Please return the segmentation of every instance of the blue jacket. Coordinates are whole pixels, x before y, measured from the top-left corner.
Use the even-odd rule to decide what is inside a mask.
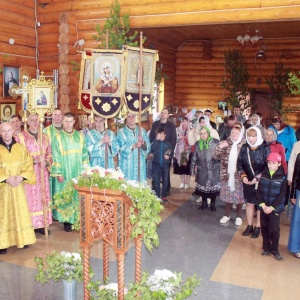
[[[292,149],[295,142],[297,142],[295,131],[291,126],[287,125],[279,135],[278,131],[274,128],[273,124],[269,127],[275,129],[276,132],[278,137],[277,140],[279,142],[284,146],[286,155],[286,160],[288,163]]]
[[[268,167],[265,168],[259,181],[257,192],[257,205],[259,206],[264,203],[268,206],[271,206],[275,209],[274,213],[279,213],[284,210],[285,196],[287,184],[287,178],[281,165],[271,177]]]
[[[156,163],[161,165],[166,164],[170,164],[173,153],[172,146],[170,142],[166,141],[160,141],[155,139],[152,144],[151,147],[150,153],[154,153],[152,163]],[[169,154],[169,159],[165,159],[164,156],[164,154]]]
[[[168,121],[165,123],[160,123],[160,121],[156,121],[152,124],[152,128],[150,132],[149,137],[151,143],[155,141],[156,139],[156,130],[160,128],[163,128],[165,131],[166,135],[165,142],[170,142],[171,146],[171,150],[174,151],[176,145],[177,137],[175,125],[172,122]]]

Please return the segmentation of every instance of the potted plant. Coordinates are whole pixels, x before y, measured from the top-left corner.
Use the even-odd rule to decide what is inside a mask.
[[[265,78],[266,82],[270,89],[270,96],[272,101],[270,103],[270,107],[274,110],[275,114],[275,115],[279,115],[283,116],[287,112],[286,111],[283,106],[283,102],[285,97],[289,96],[291,94],[289,89],[288,86],[288,81],[289,77],[290,69],[284,66],[285,65],[281,62],[276,62],[275,65],[274,73],[272,76],[268,77]]]
[[[54,252],[46,255],[46,258],[39,257],[35,257],[35,261],[37,265],[37,270],[38,272],[35,277],[36,281],[42,284],[48,283],[49,280],[59,281],[62,280],[64,287],[64,300],[72,300],[76,299],[76,282],[82,282],[83,278],[83,267],[81,254],[77,253],[64,252],[58,253]],[[89,275],[93,276],[92,271]]]
[[[231,107],[233,107],[240,104],[240,100],[245,98],[249,93],[247,85],[250,77],[249,73],[247,69],[247,65],[244,61],[241,51],[233,50],[225,52],[224,56],[225,62],[224,67],[225,65],[225,70],[228,75],[222,80],[221,86],[225,89],[227,89],[229,93],[228,102]],[[248,108],[249,104],[244,103],[243,107],[240,108],[243,110]]]
[[[300,75],[300,72],[298,72],[298,74],[290,72],[288,75],[289,76],[287,84],[290,92],[291,92],[292,95],[299,95],[300,93],[300,78],[297,76]]]
[[[121,8],[118,0],[115,0],[115,2],[111,4],[110,13],[110,17],[106,19],[104,26],[101,30],[100,26],[97,23],[96,27],[97,35],[94,35],[91,37],[99,42],[98,48],[117,49],[122,49],[123,45],[134,46],[138,46],[138,41],[133,42],[139,32],[135,31],[133,35],[128,36],[130,30],[129,21],[129,15],[125,14],[121,18],[120,11],[121,13]],[[106,45],[106,35],[108,32],[108,45]]]
[[[194,290],[200,283],[200,279],[197,279],[196,275],[190,277],[185,281],[182,280],[182,274],[163,269],[165,270],[156,270],[152,275],[143,271],[141,281],[137,283],[133,283],[129,284],[128,289],[125,289],[124,294],[125,295],[124,300],[135,300],[139,299],[148,300],[181,300],[186,299],[195,294]],[[99,281],[96,282],[90,282],[88,287],[93,292],[91,299],[97,300],[95,299],[117,300],[118,294],[118,285],[115,283],[110,283],[102,286]]]
[[[66,220],[75,213],[76,222],[73,226],[74,230],[80,228],[79,204],[72,202],[72,196],[75,191],[75,185],[82,187],[97,187],[100,189],[109,189],[119,191],[123,191],[131,198],[132,202],[130,213],[130,220],[132,227],[131,238],[134,238],[142,234],[145,245],[150,252],[153,245],[158,246],[159,242],[158,234],[156,233],[157,227],[161,220],[159,214],[163,208],[160,200],[146,183],[141,183],[134,181],[129,181],[124,179],[124,175],[120,169],[114,170],[106,169],[96,166],[97,167],[84,166],[83,170],[78,177],[68,182],[63,190],[54,196],[55,202],[54,208],[58,210]]]

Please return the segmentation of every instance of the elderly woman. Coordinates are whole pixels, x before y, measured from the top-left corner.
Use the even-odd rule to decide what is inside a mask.
[[[236,204],[236,208],[237,216],[234,224],[238,226],[242,225],[242,207],[244,202],[243,189],[243,185],[240,177],[237,171],[237,161],[240,150],[242,146],[245,142],[243,138],[244,133],[244,129],[242,124],[238,122],[235,122],[232,127],[230,135],[228,139],[220,142],[216,148],[214,152],[213,158],[220,160],[220,200],[225,202],[225,215],[220,219],[220,223],[223,224],[227,223],[230,219],[230,213],[233,204]]]
[[[295,130],[289,125],[285,124],[282,118],[282,117],[277,116],[272,119],[272,125],[269,127],[275,129],[277,134],[277,140],[284,146],[286,155],[286,161],[288,162],[294,143],[296,143],[296,137]]]
[[[191,148],[188,143],[188,138],[187,140],[189,129],[189,120],[187,117],[183,117],[180,125],[176,130],[177,135],[177,139],[174,158],[174,174],[180,175],[181,180],[180,189],[189,189],[190,177],[190,160]]]
[[[216,197],[220,190],[220,183],[219,179],[220,175],[219,171],[220,169],[220,162],[216,159],[213,158],[213,153],[219,141],[215,139],[210,136],[210,130],[205,126],[200,129],[200,140],[195,143],[194,148],[194,152],[191,161],[191,173],[193,177],[195,174],[195,168],[197,169],[196,176],[196,190],[195,192],[197,195],[202,197],[202,204],[199,208],[203,209],[208,207],[207,198],[211,199],[210,207],[211,211],[216,211],[215,203]]]
[[[296,137],[295,130],[289,125],[285,124],[283,118],[279,116],[277,116],[272,119],[272,125],[269,127],[275,129],[277,134],[277,141],[281,143],[285,149],[286,163],[287,161],[288,167],[290,158],[294,144],[297,142]],[[288,182],[290,182],[293,171],[292,161],[291,163],[291,168],[289,167],[288,168]],[[286,191],[286,200],[285,205],[287,205],[289,200],[290,188],[288,184]]]
[[[285,156],[285,150],[283,146],[280,142],[277,141],[277,134],[275,129],[273,128],[268,128],[266,131],[266,142],[268,145],[270,149],[270,152],[274,152],[280,154],[281,158],[281,164],[284,170],[285,174],[287,174],[287,164]]]
[[[291,189],[290,200],[291,202],[294,206],[292,218],[290,228],[289,240],[288,245],[288,250],[293,253],[294,253],[296,258],[300,258],[300,154],[298,154],[296,159],[295,164]]]
[[[258,238],[260,234],[260,213],[261,212],[257,211],[257,222],[256,227],[253,228],[253,224],[255,208],[255,204],[257,203],[256,190],[260,177],[265,166],[267,157],[270,152],[269,148],[265,141],[264,142],[262,138],[260,128],[253,126],[246,131],[246,137],[247,143],[243,145],[239,153],[238,160],[238,171],[243,183],[243,187],[244,197],[246,201],[246,211],[247,221],[248,225],[246,229],[243,233],[243,236],[247,236],[251,234],[251,238]]]

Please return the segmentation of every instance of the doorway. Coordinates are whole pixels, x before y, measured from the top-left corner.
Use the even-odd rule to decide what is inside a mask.
[[[271,121],[274,115],[274,111],[273,110],[270,106],[270,100],[271,102],[270,96],[270,92],[268,91],[259,91],[257,90],[253,92],[251,102],[251,113],[256,113],[258,112],[262,114],[262,124],[266,126],[267,129],[271,124]]]

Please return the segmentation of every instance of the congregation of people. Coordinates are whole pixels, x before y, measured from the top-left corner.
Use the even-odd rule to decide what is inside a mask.
[[[300,141],[297,142],[295,130],[280,117],[274,117],[268,129],[264,126],[261,114],[256,113],[246,118],[241,112],[240,107],[236,106],[233,110],[233,114],[225,118],[223,123],[212,122],[213,111],[209,109],[197,110],[193,123],[188,115],[181,118],[179,128],[169,121],[169,111],[165,108],[161,110],[159,119],[154,122],[149,132],[136,124],[136,114],[128,112],[125,125],[116,133],[105,127],[105,119],[100,116],[88,117],[87,127],[80,131],[74,129],[75,117],[71,112],[63,115],[61,109],[54,109],[52,116],[52,124],[44,128],[42,136],[39,132],[39,115],[29,115],[27,119],[27,130],[21,131],[21,119],[15,115],[0,125],[0,187],[2,194],[0,202],[0,254],[6,254],[8,247],[27,248],[36,241],[36,234],[50,234],[52,230],[45,231],[54,220],[62,223],[65,232],[71,232],[75,215],[66,219],[58,209],[52,209],[55,194],[63,190],[67,183],[78,176],[84,165],[97,166],[104,168],[120,168],[126,179],[147,182],[147,177],[152,179],[152,188],[163,204],[167,205],[172,185],[170,174],[172,165],[174,174],[180,176],[180,185],[176,188],[189,191],[191,178],[195,177],[195,189],[189,199],[199,204],[199,209],[204,210],[209,209],[213,214],[217,209],[217,199],[224,203],[224,216],[219,220],[220,224],[227,224],[231,219],[235,208],[235,226],[243,226],[243,210],[245,206],[247,224],[241,235],[256,238],[263,235],[262,256],[272,255],[278,260],[282,260],[279,250],[280,226],[280,214],[289,207],[293,207],[288,250],[300,259]],[[72,201],[79,207],[78,193],[74,191]]]

